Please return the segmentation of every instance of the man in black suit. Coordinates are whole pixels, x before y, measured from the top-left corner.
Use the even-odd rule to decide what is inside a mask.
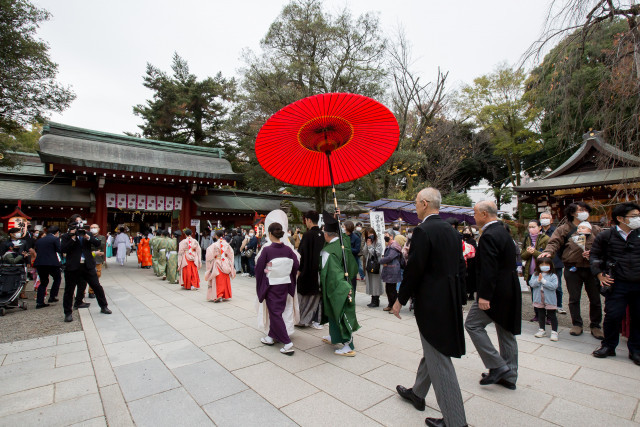
[[[34,262],[34,266],[38,273],[40,280],[40,284],[37,290],[36,305],[36,309],[46,307],[50,305],[49,303],[58,301],[57,297],[61,282],[60,258],[61,254],[61,247],[59,235],[59,228],[54,225],[48,228],[46,235],[35,241],[34,248],[36,255]],[[53,280],[50,293],[48,303],[45,303],[46,292],[49,281],[49,275]]]
[[[77,287],[75,308],[86,308],[91,304],[82,302],[87,284],[93,289],[103,314],[111,314],[103,289],[98,279],[92,251],[92,246],[100,245],[100,241],[85,231],[82,219],[74,215],[75,219],[70,220],[69,231],[62,236],[61,251],[66,254],[65,275],[65,290],[63,298],[63,305],[66,323],[73,321],[72,314],[72,304],[74,292]]]
[[[477,301],[473,303],[465,321],[465,327],[489,373],[481,376],[480,385],[487,385],[497,383],[514,391],[517,378],[518,362],[518,350],[515,336],[521,333],[521,291],[517,273],[515,244],[508,232],[497,218],[497,208],[494,202],[487,201],[477,202],[474,208],[474,216],[477,224],[482,230],[476,254],[477,286]],[[486,325],[495,323],[499,344],[500,352],[495,349],[486,331]]]
[[[399,310],[413,297],[416,321],[419,328],[423,349],[423,357],[419,365],[414,386],[408,389],[400,385],[396,388],[400,396],[412,402],[416,409],[425,410],[425,398],[432,383],[438,404],[443,415],[442,419],[426,418],[425,422],[429,426],[444,426],[457,427],[466,425],[466,418],[461,394],[451,357],[460,358],[465,352],[465,345],[462,310],[462,304],[466,301],[464,289],[465,265],[459,233],[438,216],[441,200],[440,192],[433,188],[426,188],[416,196],[416,211],[422,223],[413,230],[409,255],[398,297],[391,311],[400,319]]]

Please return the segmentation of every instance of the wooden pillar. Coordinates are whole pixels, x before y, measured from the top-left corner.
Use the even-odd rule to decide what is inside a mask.
[[[96,224],[100,227],[100,233],[104,235],[108,232],[107,227],[107,215],[106,198],[106,194],[103,189],[98,188],[95,190],[96,202],[96,210],[94,216],[94,220]]]

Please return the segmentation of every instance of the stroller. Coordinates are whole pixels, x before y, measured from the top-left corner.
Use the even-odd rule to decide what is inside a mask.
[[[23,301],[18,303],[19,296],[24,289],[26,284],[26,270],[22,260],[22,256],[14,257],[9,252],[0,259],[0,316],[4,316],[7,309],[19,307],[23,310],[28,310],[27,302]]]

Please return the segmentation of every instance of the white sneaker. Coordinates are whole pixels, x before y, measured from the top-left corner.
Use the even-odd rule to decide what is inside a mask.
[[[537,333],[533,335],[537,338],[541,338],[545,336],[546,336],[546,331],[543,329],[539,329]]]
[[[566,316],[567,312],[564,309],[560,308],[558,308],[557,311],[558,314],[565,314]]]
[[[336,355],[343,356],[352,357],[356,355],[355,351],[351,349],[350,344],[346,343],[343,348],[339,349],[334,352]]]
[[[556,331],[552,331],[551,333],[550,340],[555,342],[558,341],[558,332]]]
[[[310,327],[314,329],[321,330],[323,329],[323,325],[322,325],[315,321],[312,322],[312,323],[308,325]]]

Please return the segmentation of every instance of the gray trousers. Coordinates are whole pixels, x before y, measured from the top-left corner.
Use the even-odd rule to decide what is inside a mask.
[[[437,402],[443,415],[445,425],[451,427],[457,427],[467,425],[462,397],[455,370],[450,357],[444,355],[437,350],[421,336],[423,350],[423,357],[420,362],[416,376],[416,380],[412,390],[419,398],[425,398],[433,382]]]
[[[472,304],[465,322],[465,327],[479,354],[486,368],[491,369],[495,369],[506,365],[511,369],[511,373],[504,379],[515,384],[517,380],[518,360],[518,351],[516,338],[513,334],[495,323],[495,327],[497,332],[499,347],[499,353],[495,348],[490,339],[486,331],[486,326],[494,321],[483,310],[479,309],[477,301]]]

